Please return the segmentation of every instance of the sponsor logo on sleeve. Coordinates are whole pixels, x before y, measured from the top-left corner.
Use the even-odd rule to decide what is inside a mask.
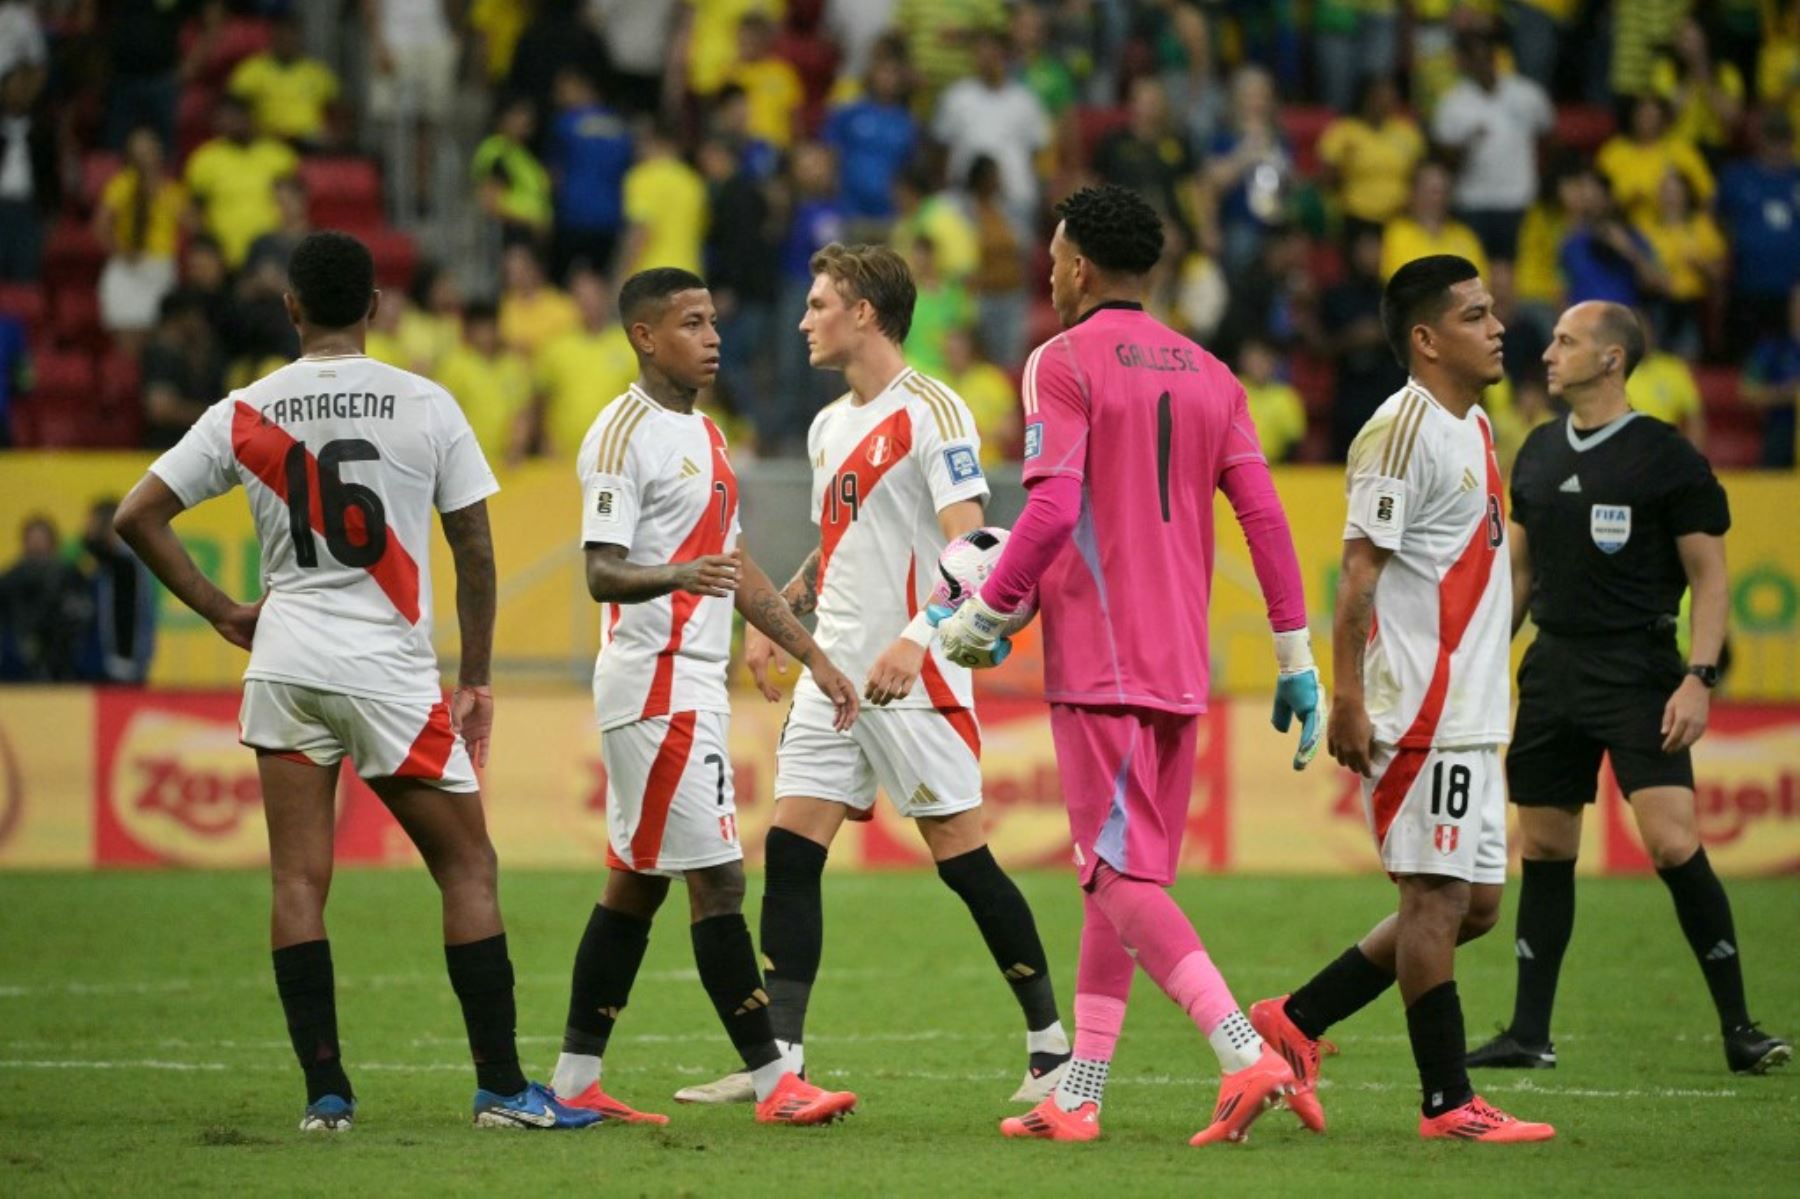
[[[983,476],[975,451],[966,444],[944,448],[943,455],[952,484],[958,484]]]
[[[1630,506],[1595,504],[1590,508],[1590,535],[1595,545],[1603,552],[1609,554],[1616,553],[1627,544],[1631,531],[1631,510]]]
[[[1043,422],[1031,422],[1025,429],[1024,446],[1024,458],[1028,460],[1036,458],[1041,454],[1043,447],[1043,435],[1044,431]]]
[[[1375,492],[1371,520],[1374,525],[1380,528],[1393,530],[1402,528],[1404,520],[1404,489],[1400,484],[1379,486]]]
[[[618,518],[618,510],[617,497],[614,489],[604,487],[596,489],[594,503],[594,514],[601,523],[615,523]]]

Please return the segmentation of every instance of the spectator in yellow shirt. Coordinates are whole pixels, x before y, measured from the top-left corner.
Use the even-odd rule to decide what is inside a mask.
[[[1758,52],[1756,67],[1757,94],[1766,106],[1783,108],[1788,116],[1791,129],[1800,130],[1800,4],[1790,3],[1781,6],[1765,20],[1762,43]],[[1800,140],[1796,140],[1795,150],[1800,153]]]
[[[1282,365],[1271,345],[1253,336],[1245,340],[1240,349],[1238,374],[1244,388],[1249,412],[1265,456],[1271,464],[1288,461],[1308,430],[1306,412],[1298,391],[1280,377]]]
[[[290,14],[275,21],[269,50],[242,60],[229,77],[228,92],[246,101],[251,107],[257,132],[264,136],[280,138],[303,147],[319,147],[329,140],[329,113],[340,92],[339,80],[327,65],[301,54],[301,34],[298,19]]]
[[[635,354],[624,328],[614,320],[609,286],[603,275],[583,267],[571,274],[568,291],[580,314],[581,326],[548,342],[535,356],[531,443],[537,453],[562,461],[573,461],[592,422],[604,407],[628,389],[638,372]]]
[[[1018,392],[1010,376],[980,353],[975,336],[967,327],[955,327],[947,331],[944,340],[944,381],[969,409],[975,422],[980,441],[980,461],[986,467],[1019,459],[1021,427]]]
[[[229,95],[219,98],[215,111],[216,136],[197,148],[188,160],[185,176],[188,191],[199,213],[204,228],[218,241],[228,265],[234,269],[242,264],[249,248],[256,238],[279,227],[280,215],[274,194],[275,181],[297,171],[299,159],[291,148],[276,139],[253,136],[250,112],[242,99]]]
[[[526,244],[514,244],[505,250],[502,263],[504,287],[499,306],[499,331],[501,339],[508,348],[530,357],[551,340],[578,327],[581,319],[577,307],[567,294],[547,282],[542,261],[534,249]],[[466,311],[464,339],[468,340]]]
[[[751,13],[740,21],[737,34],[738,64],[726,80],[743,88],[749,107],[748,132],[785,151],[793,142],[796,119],[804,102],[804,89],[799,75],[793,65],[773,53],[775,26],[765,14]]]
[[[405,294],[395,291],[383,291],[370,321],[363,351],[371,359],[404,370],[414,370],[398,334],[399,327],[411,304]]]
[[[744,17],[754,13],[774,21],[784,15],[784,0],[687,0],[684,27],[677,37],[677,42],[685,40],[687,51],[687,90],[702,97],[710,96],[726,83],[738,61],[738,31]]]
[[[1443,254],[1458,255],[1474,263],[1485,279],[1489,273],[1488,263],[1478,238],[1470,228],[1449,215],[1451,179],[1448,169],[1436,161],[1428,160],[1419,166],[1413,177],[1408,211],[1389,220],[1383,230],[1381,257],[1381,276],[1384,282],[1402,266],[1421,257]]]
[[[141,126],[131,132],[125,146],[125,165],[106,185],[96,206],[92,231],[109,256],[98,283],[101,323],[128,350],[140,347],[156,323],[159,305],[177,281],[176,253],[181,224],[187,208],[187,195],[181,184],[168,174],[162,141],[152,126]]]
[[[1696,146],[1671,132],[1669,102],[1654,96],[1640,96],[1632,104],[1628,133],[1617,134],[1602,145],[1594,163],[1607,180],[1613,198],[1628,219],[1641,224],[1654,219],[1656,210],[1656,191],[1665,173],[1674,168],[1688,180],[1700,205],[1710,205],[1715,189],[1713,176]]]
[[[708,224],[708,203],[704,179],[680,158],[670,130],[657,126],[642,139],[639,161],[627,172],[624,181],[624,209],[629,226],[620,260],[625,264],[620,272],[626,276],[651,267],[673,267],[701,273],[701,249]]]
[[[1728,247],[1711,215],[1697,207],[1690,182],[1679,171],[1668,170],[1658,187],[1656,219],[1636,226],[1649,243],[1668,278],[1661,298],[1654,313],[1658,341],[1674,354],[1697,359],[1703,348],[1704,312],[1708,298],[1723,287],[1726,274]]]
[[[487,301],[469,304],[463,313],[464,342],[451,352],[440,368],[436,379],[456,400],[467,417],[481,449],[490,463],[514,465],[522,458],[528,430],[532,379],[527,359],[503,345],[496,307]]]
[[[1689,14],[1677,28],[1668,51],[1658,57],[1652,71],[1652,87],[1655,94],[1670,102],[1674,115],[1672,133],[1710,153],[1722,152],[1733,142],[1744,111],[1745,87],[1742,73],[1731,62],[1717,59],[1710,50],[1704,28],[1695,16]]]
[[[398,319],[395,332],[405,358],[403,368],[428,377],[434,377],[439,366],[462,342],[461,317],[463,298],[455,277],[449,270],[427,262],[415,275],[408,303]]]
[[[1699,387],[1692,370],[1684,359],[1659,346],[1651,333],[1646,354],[1626,380],[1627,399],[1633,409],[1677,428],[1698,448],[1704,448],[1706,429]],[[1653,328],[1649,319],[1640,321],[1647,333]]]
[[[1400,108],[1398,89],[1391,77],[1373,75],[1364,81],[1356,113],[1337,118],[1324,129],[1317,151],[1324,168],[1324,182],[1335,190],[1345,220],[1347,240],[1357,223],[1379,227],[1401,213],[1407,202],[1407,182],[1425,153],[1426,143],[1417,123]]]

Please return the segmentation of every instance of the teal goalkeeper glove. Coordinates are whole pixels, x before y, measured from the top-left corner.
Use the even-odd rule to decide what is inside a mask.
[[[1320,689],[1317,671],[1312,660],[1307,629],[1300,629],[1274,635],[1280,669],[1272,713],[1272,724],[1278,732],[1287,733],[1294,717],[1299,716],[1301,723],[1299,744],[1292,761],[1293,769],[1302,771],[1315,756],[1320,738]]]
[[[927,609],[928,618],[937,630],[939,643],[950,660],[964,666],[977,669],[997,666],[1011,653],[1011,639],[1001,635],[1012,617],[994,611],[976,595],[971,595],[953,610],[937,604],[930,604]]]

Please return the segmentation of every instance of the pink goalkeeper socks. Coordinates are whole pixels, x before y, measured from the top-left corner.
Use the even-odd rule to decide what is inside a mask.
[[[1077,1059],[1110,1060],[1121,1031],[1135,966],[1114,928],[1091,895],[1084,895],[1084,920],[1078,960],[1076,993],[1074,998],[1076,1029],[1074,1054]]]
[[[1108,919],[1125,948],[1135,953],[1137,963],[1190,1017],[1204,1034],[1210,1034],[1238,1007],[1220,973],[1207,954],[1196,931],[1173,899],[1157,884],[1124,877],[1104,865],[1097,871],[1090,900]],[[1084,964],[1089,939],[1084,927]]]

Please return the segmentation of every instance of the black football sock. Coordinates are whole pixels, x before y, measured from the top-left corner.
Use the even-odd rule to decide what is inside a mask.
[[[603,1056],[617,1017],[626,1004],[647,949],[651,921],[596,904],[575,955],[562,1051],[570,1054]]]
[[[516,1019],[513,969],[508,954],[505,933],[477,941],[444,947],[450,982],[460,1003],[479,1088],[497,1095],[516,1095],[527,1086],[519,1062],[515,1039]]]
[[[1474,1095],[1465,1067],[1466,1048],[1463,1016],[1455,981],[1451,980],[1438,985],[1419,997],[1406,1011],[1409,1036],[1422,1087],[1422,1110],[1427,1117],[1434,1117],[1468,1103]]]
[[[1514,1009],[1508,1032],[1521,1044],[1542,1047],[1550,1042],[1551,1017],[1562,960],[1572,934],[1575,912],[1575,860],[1523,860],[1515,948],[1517,963],[1517,984]]]
[[[1291,994],[1285,1003],[1285,1012],[1302,1033],[1317,1040],[1328,1028],[1362,1009],[1386,991],[1395,981],[1393,976],[1382,971],[1364,955],[1359,946],[1353,944],[1306,983]]]
[[[321,939],[273,950],[272,957],[275,976],[294,1052],[305,1076],[308,1104],[332,1094],[351,1101],[355,1098],[340,1059],[336,1020],[334,970],[328,940]]]
[[[756,1070],[781,1058],[770,1022],[768,993],[763,987],[747,925],[741,914],[714,916],[692,923],[691,930],[696,966],[703,985],[729,1037],[749,1070]]]
[[[1724,1032],[1749,1023],[1733,919],[1728,898],[1702,846],[1682,865],[1657,871],[1673,897],[1678,921],[1702,970]]]
[[[760,920],[761,943],[767,975],[771,1025],[776,1037],[787,1043],[801,1044],[808,1003],[822,956],[822,914],[821,881],[828,851],[810,839],[778,827],[768,831],[765,848],[765,891]]]
[[[1030,907],[1012,880],[1001,869],[987,846],[938,862],[939,877],[964,901],[996,963],[1013,990],[1029,1031],[1043,1030],[1058,1021],[1058,1011],[1047,961]]]

